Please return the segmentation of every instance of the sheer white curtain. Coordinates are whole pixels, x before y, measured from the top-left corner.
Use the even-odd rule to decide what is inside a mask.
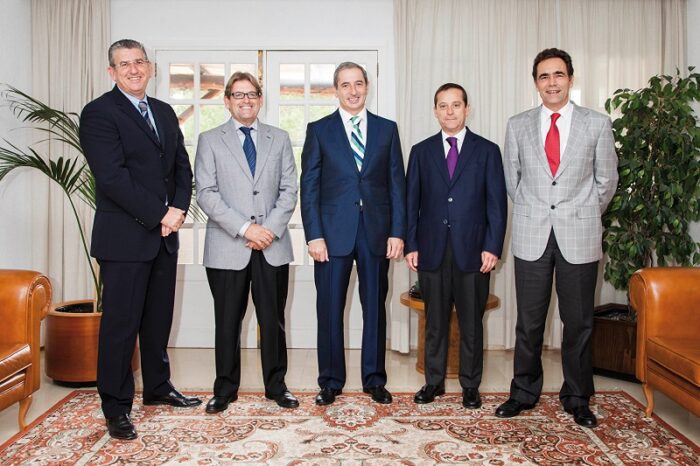
[[[107,53],[110,42],[110,0],[32,0],[32,95],[57,109],[78,113],[86,103],[110,88],[110,81],[106,72],[108,64]],[[32,219],[35,226],[32,240],[34,257],[33,262],[49,275],[54,288],[54,301],[94,297],[94,287],[71,208],[60,189],[43,178],[34,177],[33,182]],[[89,237],[93,213],[88,206],[79,203],[78,208]],[[76,156],[75,151],[70,152],[64,147],[52,144],[48,151],[53,156]]]
[[[685,20],[686,0],[502,0],[487,2],[476,0],[395,0],[395,31],[397,62],[397,117],[406,158],[412,145],[440,130],[432,112],[434,90],[444,82],[457,82],[466,88],[472,110],[467,123],[471,130],[502,146],[507,118],[540,103],[531,76],[532,60],[540,50],[550,47],[560,47],[572,55],[575,72],[574,100],[582,105],[603,111],[604,102],[618,87],[639,88],[654,74],[685,68]],[[509,228],[506,237],[503,259],[492,278],[492,292],[501,299],[501,307],[487,314],[485,336],[486,346],[512,348],[515,340],[516,303]],[[550,317],[544,343],[554,348],[560,346],[562,326],[555,311]],[[598,301],[625,300],[624,293],[614,292],[600,276],[598,290]],[[556,300],[552,299],[551,309],[556,309]]]

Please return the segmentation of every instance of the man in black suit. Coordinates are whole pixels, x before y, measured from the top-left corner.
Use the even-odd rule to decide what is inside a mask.
[[[163,404],[181,407],[196,406],[201,400],[184,396],[171,385],[167,345],[172,323],[178,247],[178,231],[184,221],[191,197],[192,171],[176,115],[168,104],[146,96],[146,87],[154,71],[142,43],[131,40],[120,40],[110,46],[108,72],[116,84],[113,89],[85,106],[80,119],[80,141],[96,182],[96,209],[92,234],[91,253],[98,261],[103,282],[103,310],[99,338],[97,384],[109,432],[112,437],[127,440],[136,438],[136,431],[129,416],[134,398],[134,384],[131,362],[138,334],[140,343],[143,384],[143,401],[145,405]]]

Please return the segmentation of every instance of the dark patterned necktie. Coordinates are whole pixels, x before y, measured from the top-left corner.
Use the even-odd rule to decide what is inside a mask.
[[[245,127],[238,128],[244,133],[245,137],[243,145],[243,149],[250,169],[252,175],[255,176],[256,160],[256,149],[253,141],[251,136],[251,132],[253,128]]]
[[[144,101],[139,101],[138,107],[140,111],[142,116],[145,120],[147,125],[158,141],[159,141],[159,137],[149,117],[148,108],[148,104]]]

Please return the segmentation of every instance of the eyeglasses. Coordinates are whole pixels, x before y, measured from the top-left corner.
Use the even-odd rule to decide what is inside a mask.
[[[137,59],[129,61],[122,61],[113,66],[113,68],[116,68],[120,70],[125,70],[129,68],[132,64],[140,68],[144,66],[150,62],[148,61],[150,60],[141,58],[142,59]]]
[[[238,100],[244,99],[246,97],[251,100],[254,100],[260,97],[261,93],[260,93],[256,91],[252,92],[246,92],[248,93],[240,92],[235,92],[231,94],[231,98]]]

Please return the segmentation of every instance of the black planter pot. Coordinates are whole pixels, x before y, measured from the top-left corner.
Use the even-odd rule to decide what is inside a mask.
[[[593,373],[629,381],[638,382],[635,375],[636,353],[636,341],[637,327],[636,316],[628,311],[628,306],[623,304],[607,304],[594,308],[594,323],[592,339],[593,365]]]

